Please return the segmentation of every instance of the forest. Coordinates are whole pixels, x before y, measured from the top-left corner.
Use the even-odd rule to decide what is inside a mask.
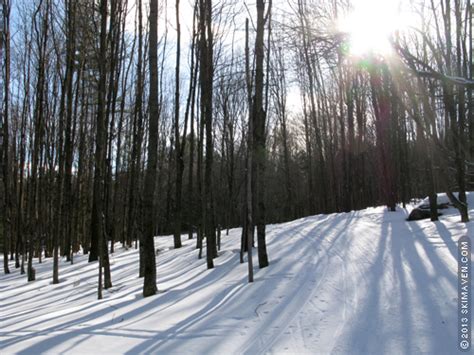
[[[205,258],[208,270],[212,268],[230,228],[241,226],[240,263],[248,262],[248,282],[253,281],[254,268],[272,267],[272,256],[266,250],[266,226],[312,215],[346,212],[382,205],[393,211],[417,198],[430,197],[431,220],[438,220],[436,193],[445,192],[459,212],[462,223],[469,220],[466,192],[474,186],[473,5],[470,0],[371,1],[367,0],[2,0],[1,33],[1,214],[0,241],[3,253],[3,273],[24,273],[25,282],[34,282],[36,264],[52,258],[52,284],[61,282],[61,259],[73,264],[78,253],[88,255],[88,262],[98,262],[98,297],[115,283],[109,259],[117,247],[139,249],[136,277],[143,277],[143,297],[157,294],[155,235],[173,235],[174,249],[182,248],[183,240],[195,239],[195,258]]]

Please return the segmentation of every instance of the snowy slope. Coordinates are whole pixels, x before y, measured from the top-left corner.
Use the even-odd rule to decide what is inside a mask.
[[[159,295],[143,299],[141,295],[142,280],[138,280],[138,255],[136,250],[119,249],[111,258],[114,288],[104,294],[104,300],[96,301],[97,264],[88,265],[86,256],[77,256],[72,266],[63,261],[60,265],[60,285],[52,285],[52,259],[36,265],[38,282],[29,283],[11,264],[12,275],[0,275],[0,350],[2,354],[17,352],[25,354],[54,353],[193,353],[244,353],[251,354],[266,353],[361,354],[404,353],[457,354],[457,239],[464,234],[474,235],[472,223],[460,224],[457,212],[451,209],[436,224],[429,221],[405,222],[408,211],[389,212],[381,207],[348,213],[314,216],[282,224],[268,226],[268,248],[271,264],[268,268],[256,271],[254,284],[247,284],[247,264],[239,264],[240,229],[233,229],[228,237],[223,234],[222,248],[213,270],[206,270],[205,259],[198,260],[194,240],[183,239],[184,248],[172,250],[172,237],[159,237],[155,239],[156,248],[161,250],[157,257]]]

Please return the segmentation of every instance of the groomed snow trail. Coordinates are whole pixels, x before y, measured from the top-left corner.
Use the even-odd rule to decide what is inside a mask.
[[[159,295],[143,299],[141,295],[142,280],[138,278],[138,252],[117,247],[117,252],[111,255],[113,288],[105,292],[103,301],[96,301],[97,263],[87,264],[87,256],[78,255],[73,266],[61,260],[59,285],[52,285],[52,259],[36,265],[37,281],[30,283],[11,265],[12,274],[0,276],[0,352],[29,354],[50,353],[163,353],[222,354],[235,353],[258,354],[264,353],[365,354],[400,353],[453,354],[457,352],[457,240],[464,234],[473,235],[472,223],[461,224],[455,211],[451,210],[436,223],[428,221],[406,222],[407,211],[388,212],[382,207],[347,213],[307,217],[287,223],[267,226],[268,249],[271,265],[263,270],[255,269],[255,283],[247,284],[247,264],[239,264],[240,229],[231,230],[229,236],[222,234],[222,248],[213,270],[206,270],[205,259],[198,260],[194,240],[183,239],[183,249],[172,250],[172,237],[156,237]]]

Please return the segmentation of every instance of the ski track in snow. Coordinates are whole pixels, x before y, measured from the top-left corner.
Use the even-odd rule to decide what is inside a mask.
[[[37,281],[29,283],[10,263],[11,275],[0,275],[0,350],[1,354],[78,353],[206,353],[226,354],[231,353],[257,354],[272,353],[356,354],[406,353],[457,354],[457,240],[464,234],[474,235],[472,223],[461,224],[456,211],[448,210],[436,224],[429,221],[406,222],[407,212],[401,209],[393,214],[380,207],[346,213],[312,216],[281,224],[267,226],[267,245],[271,265],[260,271],[255,251],[255,283],[247,284],[247,265],[239,263],[240,229],[232,229],[228,237],[222,232],[222,247],[213,270],[206,270],[205,257],[198,261],[195,241],[183,236],[183,249],[172,249],[172,236],[155,238],[159,295],[145,299],[141,296],[142,280],[138,278],[138,254],[136,249],[126,250],[118,246],[111,259],[113,288],[104,292],[104,300],[96,301],[97,263],[88,264],[86,255],[76,255],[74,265],[60,261],[60,284],[52,286],[52,259],[45,259],[41,265],[35,262]],[[470,206],[474,205],[474,196],[469,194]]]

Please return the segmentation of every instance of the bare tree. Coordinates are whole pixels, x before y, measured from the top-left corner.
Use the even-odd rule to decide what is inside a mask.
[[[149,61],[150,71],[149,116],[149,128],[148,157],[145,180],[144,195],[144,234],[143,239],[144,255],[144,282],[143,293],[144,297],[150,296],[156,294],[157,290],[156,281],[156,265],[154,243],[154,217],[156,212],[155,205],[155,183],[157,167],[158,131],[159,112],[158,103],[158,75],[157,44],[158,40],[157,36],[158,24],[158,0],[150,0],[149,35]]]
[[[199,0],[199,52],[200,74],[199,78],[201,95],[200,100],[201,119],[205,126],[206,145],[205,146],[205,161],[204,178],[203,195],[202,199],[203,203],[202,220],[203,229],[206,240],[207,266],[209,269],[214,267],[213,258],[217,256],[216,242],[213,212],[212,185],[213,149],[213,77],[214,73],[213,50],[212,5],[212,0]]]
[[[257,0],[256,4],[257,8],[257,24],[255,48],[255,87],[254,96],[251,109],[253,122],[252,132],[253,136],[252,153],[253,157],[252,160],[255,164],[255,186],[256,210],[253,210],[255,222],[257,229],[258,253],[259,267],[263,268],[269,265],[268,257],[266,248],[265,229],[265,174],[266,152],[265,143],[266,137],[265,133],[266,123],[266,113],[263,108],[264,76],[263,64],[264,60],[264,36],[265,20],[264,16],[265,8],[265,0]]]
[[[10,13],[11,5],[9,0],[2,1],[2,15],[0,27],[2,32],[0,35],[0,57],[4,63],[4,75],[0,74],[0,78],[4,79],[0,82],[1,88],[0,97],[3,97],[3,105],[0,120],[1,125],[0,130],[0,137],[4,138],[0,144],[2,149],[0,155],[1,163],[0,165],[3,175],[4,194],[3,199],[3,209],[5,212],[2,218],[3,226],[3,265],[5,274],[9,274],[8,253],[9,246],[12,236],[12,211],[10,177],[11,173],[10,158],[10,135],[9,122],[10,118],[9,114],[10,90]],[[3,49],[5,49],[5,57],[3,57]]]

